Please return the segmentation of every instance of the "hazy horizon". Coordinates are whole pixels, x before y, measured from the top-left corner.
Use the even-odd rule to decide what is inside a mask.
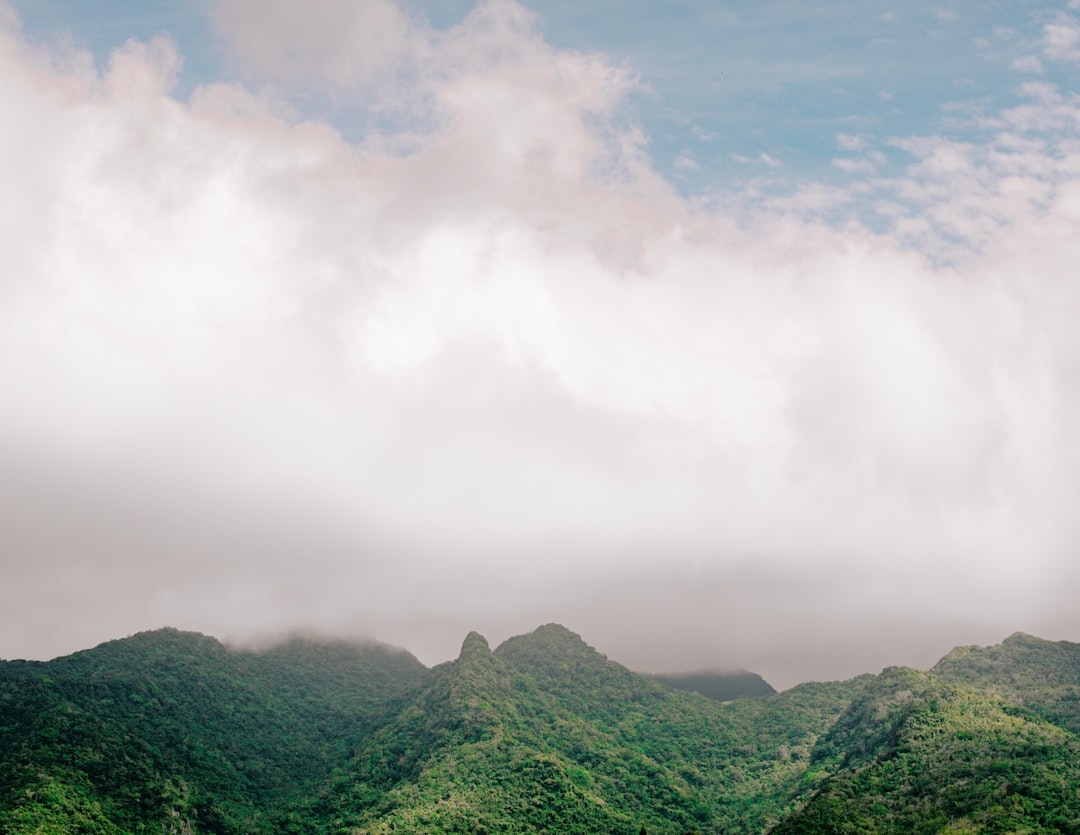
[[[0,204],[0,658],[48,658],[165,624],[239,643],[297,630],[397,644],[429,664],[452,658],[469,630],[498,642],[556,621],[631,670],[750,669],[782,689],[799,681],[843,678],[897,664],[926,668],[956,645],[997,643],[1016,631],[1077,642],[1080,373],[1080,3],[769,3],[682,4],[467,1],[108,0],[0,0],[0,156],[6,188]]]

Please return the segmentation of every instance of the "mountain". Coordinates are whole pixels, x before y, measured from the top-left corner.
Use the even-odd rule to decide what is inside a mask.
[[[797,761],[780,751],[806,750],[844,704],[842,698],[813,687],[787,695],[773,709],[772,723],[760,721],[759,710],[725,711],[712,700],[668,689],[605,658],[568,629],[552,624],[506,642],[493,653],[480,635],[468,636],[456,661],[437,667],[390,722],[366,741],[319,811],[337,826],[359,832],[638,832],[642,825],[655,832],[685,832],[708,826],[714,817],[739,817],[758,830],[782,809],[796,783]]]
[[[294,641],[262,654],[231,651],[210,637],[168,629],[141,634],[50,662],[5,662],[0,672],[0,832],[136,832],[174,828],[177,832],[281,831],[274,817],[326,780],[334,764],[346,757],[351,737],[363,734],[381,711],[426,669],[413,656],[387,647]]]
[[[754,833],[1080,833],[1080,741],[1077,734],[1080,646],[1016,634],[997,647],[955,649],[928,672],[896,668],[844,682],[808,683],[786,691],[721,700],[630,671],[599,653],[572,631],[550,623],[492,649],[479,633],[468,634],[456,659],[429,669],[404,651],[380,645],[293,639],[260,653],[230,649],[210,637],[168,629],[140,634],[49,662],[0,662],[0,833],[429,833]],[[764,683],[751,674],[734,680],[758,688]]]
[[[957,647],[936,664],[932,671],[943,680],[979,686],[995,693],[1010,703],[1030,709],[1047,720],[1080,735],[1080,644],[1065,642],[1051,642],[1021,633],[1015,633],[999,645],[988,647]]]
[[[748,671],[726,672],[701,671],[703,672],[672,674],[656,674],[652,676],[655,680],[671,688],[699,693],[719,701],[729,701],[740,698],[771,695],[776,693],[775,689],[759,675]]]
[[[1080,739],[1067,730],[987,690],[947,682],[932,674],[902,669],[886,670],[860,695],[816,745],[810,765],[831,775],[808,803],[773,830],[774,835],[828,835],[852,832],[895,833],[1080,833]]]

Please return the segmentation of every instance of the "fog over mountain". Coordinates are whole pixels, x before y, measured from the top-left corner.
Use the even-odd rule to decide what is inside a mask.
[[[943,117],[902,135],[877,135],[874,111],[836,131],[829,169],[847,178],[790,176],[769,163],[724,187],[695,192],[658,164],[638,111],[653,82],[633,60],[552,44],[540,6],[489,0],[437,24],[421,4],[207,0],[202,21],[220,52],[219,77],[191,82],[168,15],[152,39],[117,39],[106,59],[67,38],[28,33],[23,7],[0,4],[0,542],[0,658],[45,658],[165,623],[247,642],[295,630],[375,638],[411,648],[428,665],[452,657],[471,628],[498,642],[542,622],[566,622],[619,662],[646,672],[750,668],[778,687],[906,664],[924,668],[956,644],[995,642],[1016,630],[1080,641],[1075,602],[1080,398],[1080,101],[1075,90],[1080,23],[1077,6],[1032,9],[1023,55],[970,48],[1010,76],[989,106],[958,96]]]

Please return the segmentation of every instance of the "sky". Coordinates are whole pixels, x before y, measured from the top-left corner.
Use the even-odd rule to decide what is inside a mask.
[[[554,620],[613,658],[639,671],[751,668],[779,687],[906,665],[926,668],[956,644],[995,643],[1017,630],[1078,642],[1080,426],[1080,1],[1063,2],[597,2],[270,0],[0,0],[0,639],[0,658],[47,658],[165,624],[245,644],[298,631],[381,640],[408,648],[430,665],[453,657],[470,629],[496,642]]]

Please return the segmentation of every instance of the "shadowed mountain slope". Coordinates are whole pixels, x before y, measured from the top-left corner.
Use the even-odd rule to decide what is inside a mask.
[[[685,691],[696,692],[718,701],[729,701],[740,698],[748,698],[775,694],[776,690],[758,674],[746,671],[732,672],[702,672],[671,674],[656,674],[651,677],[666,686]]]

